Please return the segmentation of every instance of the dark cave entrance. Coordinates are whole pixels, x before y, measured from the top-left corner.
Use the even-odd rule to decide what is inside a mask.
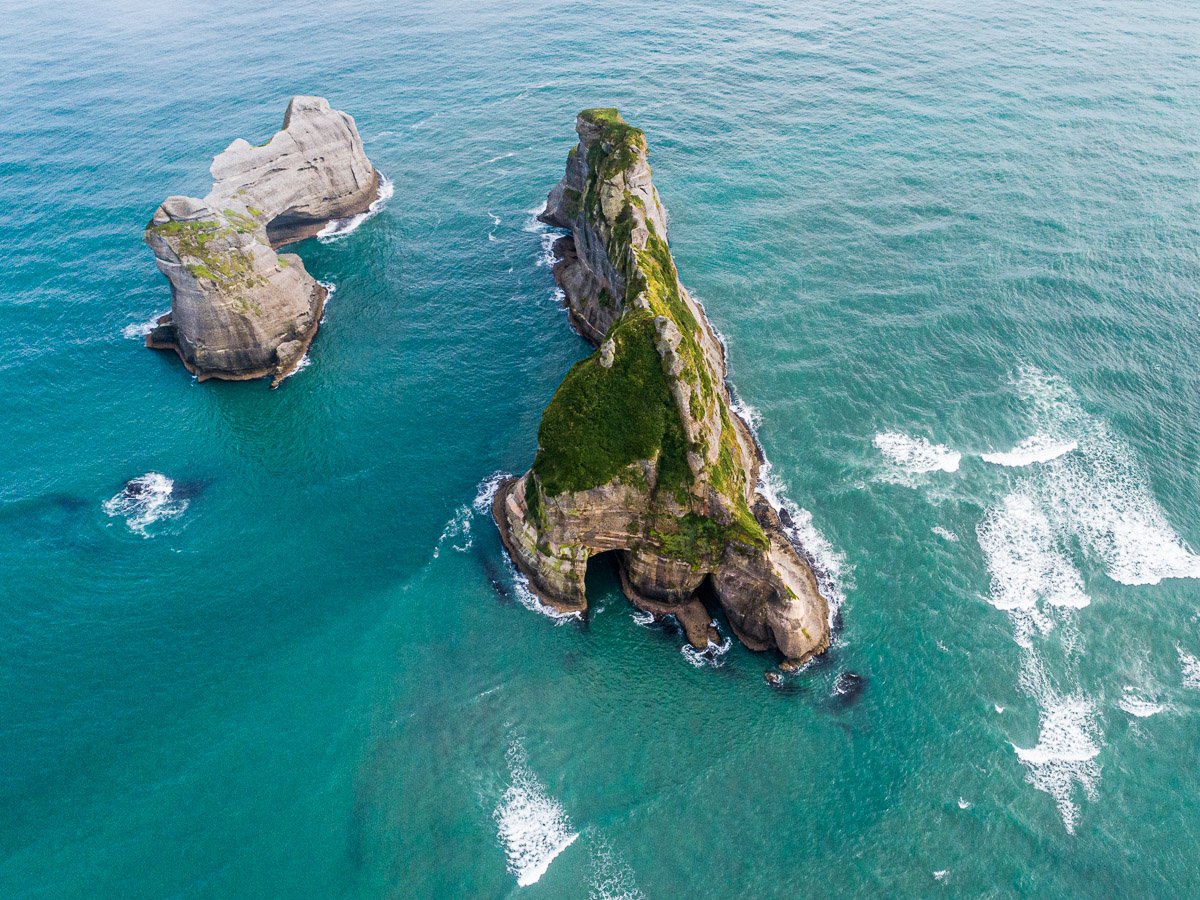
[[[621,550],[610,550],[593,554],[588,561],[585,576],[585,593],[588,599],[589,607],[598,601],[611,595],[624,597],[620,581],[619,567],[622,563],[620,558]]]

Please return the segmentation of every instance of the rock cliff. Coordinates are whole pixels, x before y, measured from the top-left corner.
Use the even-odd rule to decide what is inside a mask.
[[[297,366],[319,326],[328,291],[307,272],[299,256],[274,252],[280,246],[317,234],[330,221],[366,212],[379,195],[380,177],[367,158],[353,119],[319,97],[294,97],[287,108],[282,129],[265,144],[256,147],[239,138],[212,161],[213,187],[204,199],[171,196],[162,203],[145,229],[145,240],[154,252],[157,265],[170,282],[173,306],[147,337],[147,347],[176,351],[188,369],[200,379],[214,378],[241,380],[273,375],[273,387]]]
[[[550,194],[543,220],[571,232],[558,241],[555,273],[575,328],[599,349],[569,370],[542,417],[533,467],[499,489],[492,508],[507,550],[543,600],[559,610],[585,610],[584,576],[591,556],[615,550],[623,586],[632,603],[657,614],[675,613],[695,646],[704,647],[713,634],[698,590],[716,598],[742,643],[755,650],[776,649],[793,662],[803,661],[828,646],[828,608],[809,565],[790,542],[777,513],[757,489],[761,453],[749,428],[731,408],[723,346],[701,308],[680,284],[668,246],[666,216],[651,179],[644,133],[626,124],[614,108],[582,111],[577,120],[578,145],[569,152],[566,174]]]

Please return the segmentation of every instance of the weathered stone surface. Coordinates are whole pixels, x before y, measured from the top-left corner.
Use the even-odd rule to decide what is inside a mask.
[[[282,130],[258,148],[239,138],[212,161],[213,187],[204,199],[173,196],[162,203],[146,228],[145,239],[171,286],[172,307],[146,339],[148,347],[175,351],[197,378],[248,379],[272,375],[276,384],[299,364],[319,325],[327,292],[306,270],[300,257],[275,253],[277,247],[315,234],[330,221],[366,212],[379,195],[380,177],[367,158],[352,117],[332,109],[323,98],[295,97],[288,106]]]
[[[600,349],[569,372],[542,418],[537,456],[530,472],[500,487],[493,509],[505,546],[545,602],[561,609],[586,610],[584,580],[589,557],[599,552],[617,550],[624,589],[634,603],[659,615],[676,614],[696,646],[706,645],[707,621],[697,590],[707,583],[742,641],[754,650],[775,650],[797,663],[828,646],[828,607],[809,565],[790,542],[775,510],[756,490],[761,452],[749,428],[733,411],[727,386],[724,349],[702,309],[680,284],[666,243],[666,217],[651,178],[644,135],[624,122],[615,110],[585,110],[576,122],[580,142],[571,152],[563,180],[551,191],[543,220],[571,232],[555,244],[558,258],[554,271],[576,329]]]

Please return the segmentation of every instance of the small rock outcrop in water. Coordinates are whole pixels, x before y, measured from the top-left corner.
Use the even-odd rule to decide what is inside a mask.
[[[652,181],[644,133],[626,124],[615,109],[592,109],[577,117],[578,144],[569,154],[565,178],[550,193],[543,221],[571,231],[556,244],[558,260],[554,270],[576,329],[600,349],[570,369],[543,415],[532,469],[499,489],[492,509],[507,549],[545,602],[561,610],[585,610],[584,575],[591,555],[616,549],[623,588],[634,604],[660,615],[666,609],[707,623],[708,617],[696,593],[707,581],[740,640],[754,650],[778,649],[788,660],[802,661],[828,647],[828,607],[809,565],[790,543],[776,511],[756,489],[761,453],[749,428],[730,407],[724,350],[703,311],[679,283],[667,242],[667,220]],[[698,645],[707,639],[701,627],[688,639]]]
[[[146,228],[145,239],[171,286],[172,307],[145,339],[148,347],[176,351],[187,368],[201,380],[212,378],[243,380],[272,375],[276,384],[299,364],[319,325],[328,291],[307,272],[299,256],[274,252],[280,246],[314,235],[332,220],[364,213],[379,196],[380,177],[366,156],[353,119],[318,97],[295,97],[288,106],[282,129],[260,147],[238,138],[212,162],[213,187],[205,199],[173,196],[163,202]]]

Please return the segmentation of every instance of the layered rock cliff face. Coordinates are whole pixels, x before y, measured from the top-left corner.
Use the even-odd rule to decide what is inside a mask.
[[[584,575],[591,556],[616,550],[624,589],[634,604],[657,614],[676,613],[693,644],[703,647],[712,636],[698,590],[709,587],[741,640],[754,650],[778,649],[788,660],[800,662],[828,646],[828,608],[809,565],[791,544],[776,512],[756,489],[761,454],[751,431],[731,408],[723,347],[701,308],[680,284],[667,242],[667,219],[651,179],[645,136],[611,109],[585,110],[577,119],[578,144],[569,154],[565,178],[551,191],[543,220],[571,232],[557,243],[556,277],[565,294],[572,323],[599,349],[568,372],[542,417],[533,468],[499,489],[492,509],[508,551],[545,602],[561,610],[585,610]]]
[[[331,221],[365,212],[379,196],[380,176],[368,160],[352,117],[332,109],[323,98],[295,97],[287,108],[282,129],[265,144],[256,147],[239,138],[212,161],[214,183],[205,199],[173,196],[164,201],[146,228],[145,239],[171,286],[172,308],[147,337],[147,347],[176,351],[188,369],[199,377],[241,380],[272,375],[276,384],[299,364],[319,325],[328,292],[306,270],[298,255],[275,253],[275,248],[316,234]]]

